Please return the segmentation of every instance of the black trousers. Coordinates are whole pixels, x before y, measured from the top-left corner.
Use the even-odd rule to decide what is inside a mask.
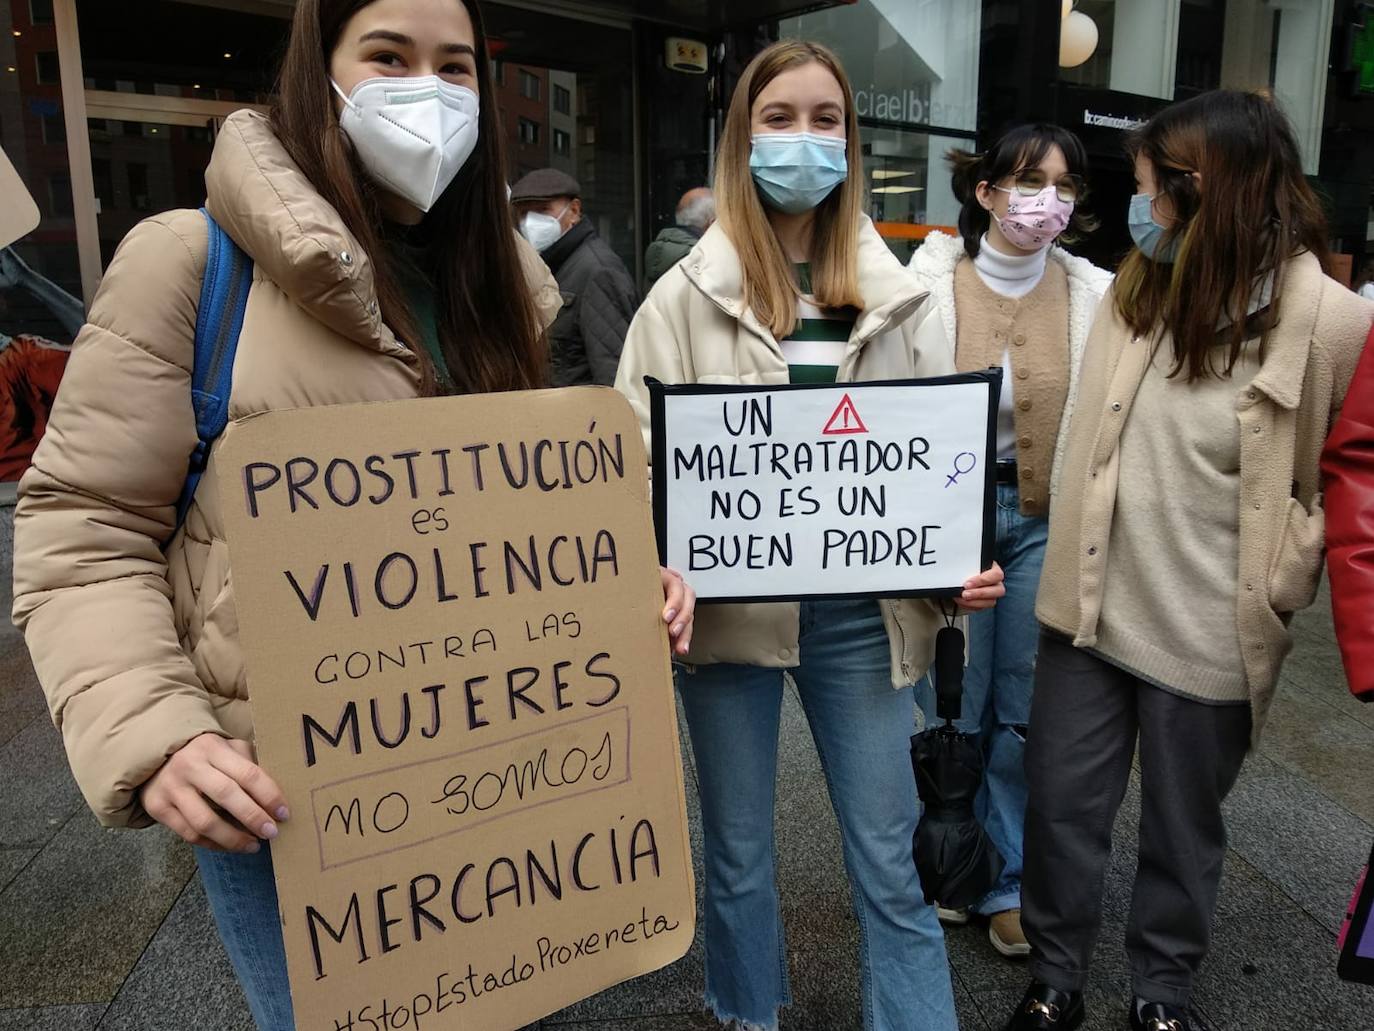
[[[1110,853],[1113,822],[1127,786],[1137,739],[1140,751],[1142,807],[1139,854],[1126,937],[1135,993],[1146,1000],[1186,1006],[1195,975],[1208,948],[1226,844],[1221,804],[1235,782],[1248,747],[1251,724],[1250,705],[1208,705],[1167,692],[1083,650],[1057,634],[1041,632],[1026,757],[1029,796],[1024,837],[1023,926],[1032,948],[1031,976],[1063,990],[1082,990],[1100,926],[1104,877]]]

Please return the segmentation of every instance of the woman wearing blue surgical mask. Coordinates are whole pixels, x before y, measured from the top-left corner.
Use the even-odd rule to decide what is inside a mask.
[[[1320,577],[1324,532],[1319,456],[1364,344],[1374,307],[1329,277],[1328,233],[1322,206],[1307,183],[1293,130],[1271,100],[1254,94],[1217,90],[1164,109],[1129,138],[1138,187],[1127,217],[1136,246],[1119,270],[1087,342],[1055,496],[1036,614],[1041,627],[1026,763],[1028,786],[1022,902],[1032,982],[1006,1026],[1009,1031],[1057,1031],[1082,1025],[1089,966],[1102,916],[1102,890],[1115,819],[1137,755],[1140,769],[1139,851],[1125,940],[1134,989],[1127,1016],[1134,1031],[1189,1031],[1191,990],[1207,951],[1227,843],[1222,804],[1264,725],[1290,638],[1291,614],[1312,603]]]
[[[1079,138],[1057,125],[1029,124],[1011,129],[980,154],[957,150],[948,153],[954,192],[961,202],[959,238],[932,232],[915,253],[909,266],[919,285],[931,291],[948,347],[960,372],[1001,365],[1004,374],[997,421],[997,503],[996,556],[1006,573],[1006,597],[994,610],[971,617],[960,730],[979,735],[986,770],[976,803],[976,815],[1005,863],[997,883],[969,909],[940,908],[942,922],[963,925],[972,913],[987,920],[990,944],[1002,955],[1019,959],[1030,952],[1019,922],[1026,789],[1024,755],[1038,633],[1033,612],[1046,543],[1050,494],[1063,437],[1077,391],[1077,373],[1096,310],[1112,275],[1056,245],[1058,241],[1096,226],[1083,207],[1088,159]],[[936,719],[935,693],[925,679],[916,691],[928,724]]]
[[[159,822],[192,844],[220,934],[261,1031],[291,1031],[293,1019],[269,845],[284,820],[308,819],[309,799],[288,797],[254,761],[253,729],[221,508],[207,476],[178,526],[175,512],[198,439],[190,392],[198,302],[211,239],[210,225],[198,211],[171,211],[134,227],[113,257],[77,342],[43,442],[21,486],[15,521],[14,619],[22,627],[79,785],[102,824],[140,827]],[[208,214],[253,262],[227,404],[235,420],[273,409],[539,387],[548,379],[544,330],[561,302],[543,264],[511,227],[499,122],[491,97],[485,35],[476,0],[299,0],[271,114],[240,111],[225,120],[206,174]],[[677,576],[665,572],[665,619],[680,651],[690,638],[692,596]]]
[[[775,1029],[780,1007],[789,1003],[787,961],[774,868],[773,801],[784,672],[789,670],[815,738],[839,824],[860,933],[863,1028],[879,1031],[932,1031],[956,1027],[942,932],[932,907],[926,906],[911,854],[918,807],[909,755],[913,684],[929,663],[940,614],[931,602],[905,599],[710,606],[699,613],[692,648],[677,676],[698,773],[704,827],[706,1000],[720,1021],[748,1028]],[[766,48],[744,71],[730,104],[716,166],[718,220],[689,254],[657,282],[629,329],[617,382],[651,433],[645,375],[667,382],[778,384],[900,379],[953,372],[952,354],[940,341],[926,297],[864,216],[859,133],[849,82],[833,53],[817,44],[789,41]],[[962,601],[968,608],[988,608],[1003,591],[996,566],[966,583]]]

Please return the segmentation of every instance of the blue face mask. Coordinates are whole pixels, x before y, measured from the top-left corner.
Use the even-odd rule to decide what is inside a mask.
[[[803,132],[753,135],[749,169],[757,187],[770,207],[787,214],[801,214],[814,208],[847,178],[846,139]]]
[[[1128,224],[1130,233],[1136,245],[1145,256],[1157,262],[1168,264],[1173,262],[1177,254],[1180,238],[1176,237],[1166,246],[1161,249],[1160,245],[1165,229],[1157,224],[1152,217],[1152,195],[1137,194],[1131,197],[1128,215]]]

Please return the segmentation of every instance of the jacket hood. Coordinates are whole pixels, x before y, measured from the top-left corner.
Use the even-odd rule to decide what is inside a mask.
[[[309,314],[339,334],[361,344],[416,361],[410,351],[401,344],[380,317],[371,261],[345,226],[337,211],[322,197],[282,147],[263,113],[242,109],[228,116],[217,138],[206,176],[207,210],[237,244],[254,260],[260,271]]]
[[[929,292],[914,280],[877,232],[868,216],[861,216],[857,257],[860,293],[863,303],[854,331],[854,340],[865,340],[877,335],[913,313]],[[708,230],[681,264],[689,280],[726,312],[762,335],[771,338],[771,334],[743,304],[742,273],[737,251],[718,221]]]

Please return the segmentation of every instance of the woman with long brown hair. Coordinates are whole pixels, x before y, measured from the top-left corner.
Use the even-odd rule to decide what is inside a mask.
[[[178,525],[177,504],[198,444],[191,392],[197,310],[212,226],[197,211],[173,211],[145,220],[128,235],[111,262],[76,346],[46,435],[23,482],[16,518],[15,608],[78,782],[100,821],[108,825],[165,825],[192,844],[217,924],[260,1029],[289,1031],[293,1022],[269,848],[292,803],[253,760],[253,731],[220,506],[213,488],[196,492]],[[514,233],[481,13],[475,0],[299,0],[270,117],[242,110],[226,119],[206,174],[208,215],[253,262],[228,403],[232,419],[280,408],[531,388],[547,384],[545,330],[560,300],[544,265]],[[679,578],[665,571],[665,618],[680,650],[690,638],[692,597]]]
[[[955,1020],[947,960],[935,911],[925,904],[911,853],[918,808],[908,750],[913,708],[912,685],[929,663],[940,616],[929,601],[836,599],[790,604],[716,605],[703,610],[678,685],[696,761],[704,826],[706,998],[717,1018],[752,1029],[776,1028],[779,1007],[789,1002],[786,952],[774,869],[773,802],[784,670],[789,670],[811,727],[839,823],[860,935],[863,1027],[880,1031],[954,1028]],[[778,384],[897,379],[953,372],[950,350],[930,342],[925,292],[915,284],[864,215],[859,131],[849,82],[833,53],[817,44],[785,40],[766,49],[747,66],[731,99],[716,165],[717,222],[686,257],[657,282],[628,332],[617,382],[650,432],[645,375],[667,382]],[[1003,593],[996,566],[967,583],[961,600],[968,608],[987,608]]]
[[[1049,538],[1036,611],[1041,630],[1026,760],[1029,795],[1024,840],[1023,923],[1031,948],[1032,984],[1008,1023],[1009,1031],[1076,1028],[1084,1018],[1082,994],[1101,917],[1102,889],[1114,821],[1138,746],[1141,775],[1139,858],[1126,937],[1135,993],[1128,1017],[1136,1031],[1188,1031],[1192,981],[1207,951],[1227,840],[1221,806],[1262,727],[1289,647],[1288,619],[1313,600],[1320,573],[1324,531],[1318,457],[1361,350],[1374,308],[1329,278],[1326,220],[1305,178],[1293,132],[1271,100],[1259,95],[1218,90],[1176,105],[1155,116],[1130,139],[1138,188],[1128,216],[1136,246],[1121,268],[1087,343],[1058,486],[1051,504]]]

